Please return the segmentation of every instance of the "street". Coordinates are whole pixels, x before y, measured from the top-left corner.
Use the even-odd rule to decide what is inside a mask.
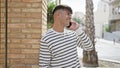
[[[119,44],[117,43],[112,42],[114,41],[109,41],[101,39],[96,39],[96,50],[98,54],[98,58],[103,60],[107,60],[116,62],[120,62],[120,42]],[[82,49],[81,48],[77,48],[78,50],[78,54],[79,58],[82,58]]]

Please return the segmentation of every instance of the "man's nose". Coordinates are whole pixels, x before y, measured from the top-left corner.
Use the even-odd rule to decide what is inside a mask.
[[[71,19],[71,16],[68,18]]]

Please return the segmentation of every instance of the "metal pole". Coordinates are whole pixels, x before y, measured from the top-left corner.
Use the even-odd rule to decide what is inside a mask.
[[[7,48],[8,40],[8,35],[7,37],[8,31],[8,0],[6,0],[5,5],[5,12],[6,10],[5,17],[5,22],[6,20],[5,27],[5,68],[8,68],[7,61],[8,57],[7,53],[8,55],[7,51],[8,47]]]

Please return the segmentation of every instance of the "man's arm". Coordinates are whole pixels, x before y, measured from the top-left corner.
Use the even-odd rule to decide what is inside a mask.
[[[68,28],[66,29],[76,31],[77,37],[77,45],[87,51],[89,51],[93,50],[93,45],[90,39],[87,35],[88,34],[84,34],[86,33],[80,28],[79,24],[75,22],[70,22],[73,24]]]
[[[47,45],[46,42],[45,43],[42,39],[41,41],[40,50],[39,60],[39,64],[40,68],[48,68],[50,64],[51,53],[50,55],[50,53]]]
[[[93,45],[90,39],[87,35],[88,34],[84,34],[86,33],[81,29],[80,30],[80,26],[76,31],[77,37],[78,35],[77,40],[77,45],[87,51],[89,51],[93,50]]]

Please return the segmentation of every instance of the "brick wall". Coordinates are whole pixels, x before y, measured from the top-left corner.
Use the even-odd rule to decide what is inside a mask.
[[[5,1],[4,0],[0,0],[0,10],[1,8],[0,13],[0,68],[4,68],[5,64],[4,66],[5,62]]]
[[[11,68],[38,68],[39,60],[39,48],[40,44],[39,39],[40,41],[41,35],[45,32],[47,28],[46,27],[47,17],[46,12],[47,14],[47,0],[8,0],[8,61],[7,59],[8,67]],[[5,4],[5,0],[2,0],[1,3],[1,7],[2,11],[1,16],[1,36],[0,53],[0,68],[4,68],[5,47],[5,40],[4,42],[5,36]]]

